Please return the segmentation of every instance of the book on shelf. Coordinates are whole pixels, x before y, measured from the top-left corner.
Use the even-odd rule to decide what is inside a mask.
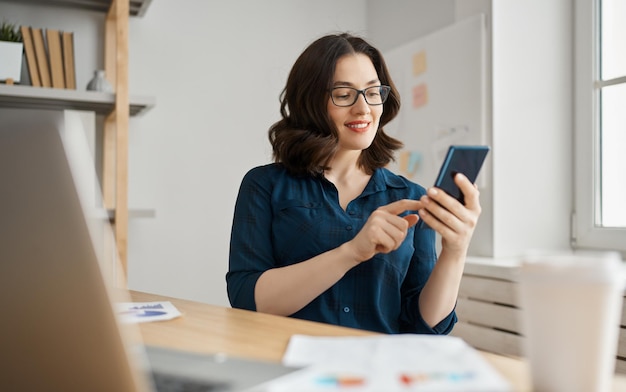
[[[34,44],[31,32],[31,28],[28,26],[20,26],[26,59],[27,67],[32,87],[41,87],[41,82],[37,65],[37,61],[35,51]]]
[[[50,69],[48,61],[47,51],[42,29],[40,28],[31,28],[32,37],[33,39],[39,73],[40,78],[42,87],[52,87]]]
[[[27,69],[29,76],[30,82],[33,87],[49,87],[71,89],[76,89],[75,63],[74,42],[74,33],[52,29],[42,29],[24,25],[19,27],[22,35]]]
[[[74,50],[74,32],[62,32],[63,65],[65,77],[65,87],[68,89],[76,89],[75,71]]]
[[[65,89],[65,78],[63,66],[63,54],[61,44],[61,36],[59,31],[54,29],[46,29],[46,38],[48,50],[48,56],[49,60],[52,85],[53,88]]]

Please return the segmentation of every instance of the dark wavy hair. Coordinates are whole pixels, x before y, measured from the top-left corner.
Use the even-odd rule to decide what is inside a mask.
[[[394,151],[402,147],[402,142],[386,134],[382,128],[397,115],[400,108],[400,96],[391,78],[382,55],[377,49],[361,38],[347,33],[320,37],[306,48],[296,61],[288,77],[287,83],[281,94],[281,102],[280,111],[282,119],[270,127],[268,136],[273,149],[274,161],[283,164],[290,173],[297,175],[321,175],[328,167],[328,163],[335,153],[338,145],[338,132],[327,111],[329,92],[332,86],[337,61],[344,55],[362,53],[370,58],[377,72],[380,82],[391,87],[388,99],[384,104],[377,133],[371,145],[361,153],[358,163],[369,175],[376,169],[385,166],[394,159]]]

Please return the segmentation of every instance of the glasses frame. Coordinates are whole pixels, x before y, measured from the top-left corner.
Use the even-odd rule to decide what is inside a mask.
[[[386,85],[380,85],[378,86],[373,86],[365,88],[360,90],[352,87],[346,86],[340,86],[334,87],[328,91],[331,99],[331,100],[335,106],[342,107],[350,107],[354,105],[358,100],[360,94],[364,97],[366,103],[371,106],[376,106],[383,105],[386,101],[389,96],[390,90],[391,92],[391,87]],[[354,100],[351,104],[337,104],[334,100],[333,91],[337,89],[349,89],[357,92],[356,93]],[[380,89],[381,92],[382,102],[378,103],[370,103],[367,98],[365,92],[371,89]]]

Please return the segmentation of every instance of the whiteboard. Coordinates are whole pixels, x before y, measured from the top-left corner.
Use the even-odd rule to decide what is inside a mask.
[[[402,105],[398,116],[385,127],[385,131],[403,142],[405,147],[396,154],[396,162],[390,165],[390,169],[426,187],[433,184],[449,144],[485,144],[485,98],[486,94],[485,45],[486,29],[483,15],[477,15],[396,48],[384,54],[390,73],[400,93]]]

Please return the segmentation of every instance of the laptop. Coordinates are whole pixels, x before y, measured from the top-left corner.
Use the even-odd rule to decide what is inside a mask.
[[[114,302],[129,302],[127,291],[113,288],[110,263],[101,257],[114,242],[107,215],[101,206],[93,162],[83,131],[68,112],[19,109],[0,109],[0,299],[1,303],[0,342],[0,391],[116,391],[241,391],[295,370],[275,363],[185,352],[143,345],[136,325],[120,324],[115,316]],[[116,255],[114,249],[108,249],[109,255]]]

